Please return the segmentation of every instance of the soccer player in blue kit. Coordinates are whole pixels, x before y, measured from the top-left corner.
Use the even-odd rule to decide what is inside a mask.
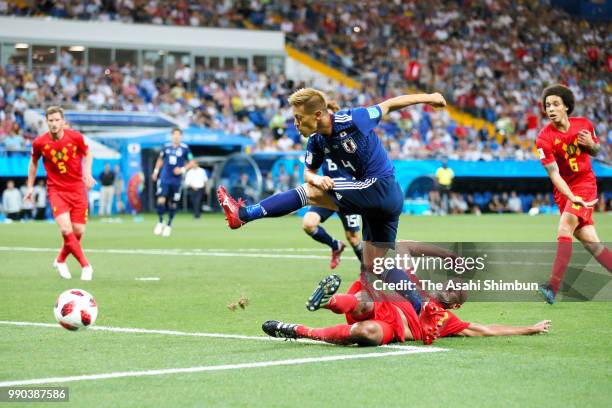
[[[171,233],[171,225],[179,202],[181,197],[181,188],[183,176],[188,169],[196,166],[192,153],[187,144],[181,142],[182,130],[175,127],[172,131],[171,142],[164,145],[156,162],[152,176],[152,180],[157,182],[157,188],[156,192],[157,198],[156,205],[159,221],[156,225],[154,230],[154,234],[169,237]],[[169,215],[166,225],[164,223],[164,214],[167,207]]]
[[[446,107],[446,102],[441,93],[404,95],[392,98],[367,108],[361,107],[340,110],[334,113],[328,111],[329,106],[323,93],[313,88],[303,88],[290,95],[289,102],[293,109],[295,125],[301,134],[309,137],[305,160],[304,184],[294,189],[274,195],[255,205],[245,206],[233,199],[222,185],[217,190],[219,202],[225,213],[230,228],[235,229],[250,221],[265,217],[279,217],[293,212],[306,205],[312,205],[349,214],[358,214],[362,216],[364,248],[363,263],[366,271],[372,271],[374,258],[383,257],[395,242],[399,218],[403,205],[403,194],[394,176],[394,169],[374,129],[387,114],[416,104],[428,104],[434,107]],[[334,180],[328,176],[318,176],[317,171],[328,157],[355,179]]]

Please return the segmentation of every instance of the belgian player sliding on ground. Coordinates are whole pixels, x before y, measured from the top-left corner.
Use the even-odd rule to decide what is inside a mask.
[[[343,345],[377,346],[400,341],[420,340],[427,344],[432,342],[425,340],[430,336],[427,332],[433,328],[423,323],[423,318],[420,304],[403,301],[380,301],[372,299],[368,290],[364,288],[360,280],[355,281],[345,294],[336,294],[342,280],[336,275],[331,275],[321,281],[307,303],[308,310],[313,311],[324,308],[338,314],[344,314],[347,324],[321,328],[312,328],[298,324],[285,323],[274,320],[266,321],[262,326],[263,331],[273,337],[294,339],[305,338]],[[459,290],[432,292],[430,296],[442,307],[437,324],[437,337],[460,336],[474,337],[481,336],[503,336],[547,333],[551,325],[551,321],[545,320],[530,326],[485,325],[476,323],[463,322],[448,309],[459,309],[466,299],[466,292]]]
[[[612,270],[612,253],[600,241],[595,229],[592,217],[594,205],[597,201],[597,188],[595,175],[592,170],[590,156],[596,156],[601,149],[592,124],[588,119],[580,117],[569,117],[574,108],[575,100],[572,91],[563,85],[554,85],[545,89],[542,96],[542,104],[550,123],[540,131],[537,140],[539,157],[554,186],[554,197],[561,213],[557,235],[558,244],[556,257],[553,264],[552,271],[548,284],[541,286],[540,290],[549,304],[553,305],[572,255],[572,235],[578,239],[603,267],[610,271]]]
[[[27,191],[23,200],[32,200],[33,188],[38,167],[38,160],[42,157],[47,176],[48,196],[53,211],[53,215],[65,242],[53,264],[63,279],[72,278],[66,262],[67,255],[72,254],[82,267],[81,280],[92,280],[93,270],[82,249],[80,241],[84,233],[88,215],[88,207],[87,190],[94,186],[96,182],[92,176],[92,155],[84,141],[83,135],[78,132],[65,127],[64,113],[61,107],[49,107],[45,113],[49,131],[37,137],[32,144],[32,153],[28,170]]]

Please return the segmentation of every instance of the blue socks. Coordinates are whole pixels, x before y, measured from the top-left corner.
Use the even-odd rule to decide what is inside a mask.
[[[393,269],[389,269],[382,273],[382,278],[383,282],[388,283],[407,283],[412,282],[406,272],[397,268]],[[397,290],[395,291],[411,303],[413,307],[417,314],[420,313],[421,307],[423,300],[417,290],[407,290]]]
[[[363,250],[363,243],[361,240],[360,242],[357,246],[353,246],[353,250],[356,256],[360,262],[363,262],[362,256]]]
[[[307,205],[308,200],[303,186],[298,186],[297,188],[271,196],[257,204],[239,208],[239,217],[241,221],[248,222],[265,217],[280,217],[291,213]]]
[[[159,218],[159,222],[162,223],[163,223],[163,218],[165,210],[165,204],[157,204],[156,207]]]
[[[322,243],[328,246],[333,250],[338,250],[338,242],[332,237],[327,233],[325,229],[321,227],[317,227],[314,232],[310,236],[316,241]]]
[[[169,219],[167,225],[170,226],[171,226],[174,216],[176,212],[176,207],[173,205],[171,205],[169,209]]]

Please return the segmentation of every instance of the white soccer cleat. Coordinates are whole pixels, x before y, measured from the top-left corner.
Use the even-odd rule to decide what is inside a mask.
[[[94,269],[90,266],[92,265],[88,265],[84,267],[83,266],[81,276],[81,280],[88,281],[92,280],[93,270]]]
[[[57,270],[62,278],[67,279],[71,279],[71,276],[67,263],[58,263],[56,258],[53,263],[53,267]]]
[[[169,237],[171,234],[172,228],[170,226],[166,225],[165,225],[163,229],[162,237]]]
[[[161,235],[164,229],[164,224],[160,222],[158,223],[157,223],[154,229],[154,234],[157,236]]]

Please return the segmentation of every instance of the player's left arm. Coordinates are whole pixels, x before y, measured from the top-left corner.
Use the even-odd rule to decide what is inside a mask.
[[[181,167],[175,167],[173,171],[176,176],[181,175],[186,173],[189,169],[194,168],[198,165],[197,164],[191,151],[189,150],[187,154],[187,157],[188,161],[185,166]]]
[[[89,149],[88,149],[86,154],[84,158],[83,167],[83,178],[86,188],[90,189],[96,184],[96,180],[92,177],[92,171],[93,155]]]
[[[196,161],[195,161],[193,153],[192,153],[190,149],[187,154],[188,162],[185,167],[186,170],[189,170],[198,166]]]
[[[588,152],[588,154],[594,157],[598,155],[600,151],[601,147],[599,143],[597,138],[592,130],[591,131],[584,129],[579,132],[577,137],[578,143],[584,150]]]
[[[550,320],[545,320],[530,326],[519,326],[497,325],[486,325],[475,323],[470,323],[470,325],[458,334],[462,336],[471,337],[497,336],[530,335],[544,333],[548,333],[552,323]]]
[[[446,106],[445,98],[440,93],[436,92],[437,93],[425,94],[419,94],[403,95],[385,100],[378,105],[380,107],[383,118],[389,113],[395,111],[417,104],[427,104],[434,107],[441,108]]]

